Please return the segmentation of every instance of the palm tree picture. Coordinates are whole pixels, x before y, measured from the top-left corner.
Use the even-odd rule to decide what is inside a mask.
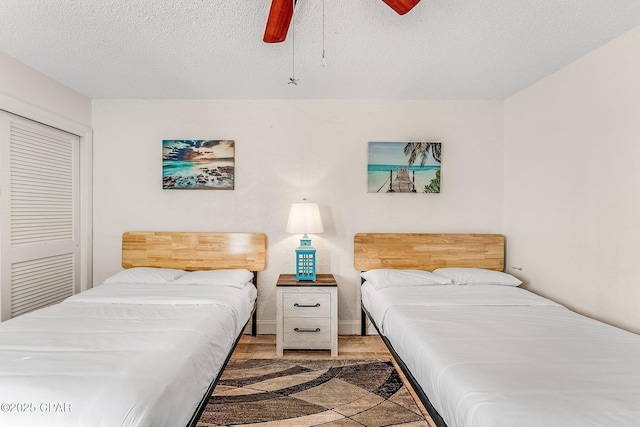
[[[379,193],[385,192],[390,193],[440,193],[441,142],[369,142],[368,163],[368,192]]]

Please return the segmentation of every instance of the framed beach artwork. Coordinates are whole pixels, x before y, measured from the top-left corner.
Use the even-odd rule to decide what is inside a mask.
[[[162,189],[234,190],[235,144],[234,140],[162,140],[163,153],[162,160]]]
[[[441,146],[441,142],[368,142],[368,193],[440,193]]]

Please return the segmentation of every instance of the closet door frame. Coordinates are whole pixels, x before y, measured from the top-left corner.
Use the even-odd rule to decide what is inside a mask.
[[[92,265],[92,209],[92,129],[86,126],[2,94],[0,94],[0,110],[77,135],[80,139],[79,151],[80,199],[80,274],[79,287],[76,292],[83,291],[92,287],[92,276],[93,272]],[[7,302],[4,295],[0,302],[0,320],[7,320],[10,315],[10,307],[7,311]],[[4,190],[0,186],[0,191]]]

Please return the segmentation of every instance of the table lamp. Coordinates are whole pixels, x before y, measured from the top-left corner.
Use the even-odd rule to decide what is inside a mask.
[[[317,203],[309,203],[304,198],[302,203],[292,203],[290,210],[286,229],[286,233],[303,234],[303,236],[300,240],[300,245],[296,250],[296,281],[316,281],[316,250],[311,245],[311,240],[307,233],[315,234],[324,232],[323,226],[319,210]]]

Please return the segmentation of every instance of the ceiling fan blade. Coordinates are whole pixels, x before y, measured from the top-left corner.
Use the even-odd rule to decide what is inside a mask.
[[[294,0],[272,0],[271,6],[269,14],[263,39],[264,42],[269,43],[278,43],[284,41],[286,38],[287,34],[293,14],[294,8]]]
[[[407,13],[416,5],[421,1],[419,0],[383,0],[386,4],[399,14],[403,15]]]

